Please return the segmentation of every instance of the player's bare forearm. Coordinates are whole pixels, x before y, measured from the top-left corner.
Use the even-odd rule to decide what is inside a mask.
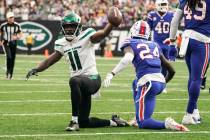
[[[175,69],[173,67],[166,58],[162,55],[160,57],[162,65],[168,70],[168,72],[165,78],[167,84],[171,79],[172,79],[175,74]]]
[[[91,37],[90,39],[92,43],[96,43],[101,41],[99,40],[101,40],[107,36],[108,36],[111,31],[112,30],[114,26],[110,23],[109,23],[104,27],[105,28],[98,31],[92,36]]]
[[[41,72],[45,70],[50,67],[50,66],[54,64],[60,60],[62,56],[62,54],[57,51],[56,51],[52,54],[46,59],[39,64],[37,68],[36,67],[37,72]]]

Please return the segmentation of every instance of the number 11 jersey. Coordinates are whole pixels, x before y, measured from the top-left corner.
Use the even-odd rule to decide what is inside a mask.
[[[56,40],[54,49],[64,55],[70,65],[71,74],[71,78],[72,77],[80,75],[97,75],[98,73],[96,66],[95,54],[95,50],[92,43],[91,44],[90,38],[96,31],[92,28],[88,28],[80,33],[79,35],[70,42],[65,39],[67,38],[64,37],[60,39]]]

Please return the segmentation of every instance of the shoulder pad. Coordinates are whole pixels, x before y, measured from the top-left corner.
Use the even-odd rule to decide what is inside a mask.
[[[91,28],[87,28],[87,29],[81,32],[78,38],[80,39],[78,40],[81,40],[87,37],[88,38],[93,35],[96,31],[95,29]]]

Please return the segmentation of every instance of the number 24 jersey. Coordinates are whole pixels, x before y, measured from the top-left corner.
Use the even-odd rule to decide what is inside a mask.
[[[162,54],[162,52],[160,48],[157,43],[143,39],[131,38],[133,39],[128,39],[122,44],[121,48],[122,50],[127,47],[130,46],[132,49],[134,53],[134,58],[132,62],[135,68],[136,72],[136,77],[139,79],[146,74],[159,73],[161,72],[161,65],[160,54]]]

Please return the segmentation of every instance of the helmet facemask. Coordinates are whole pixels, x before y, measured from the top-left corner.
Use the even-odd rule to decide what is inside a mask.
[[[166,0],[157,0],[156,3],[156,8],[158,12],[166,13],[168,10],[168,1]]]
[[[78,15],[74,13],[70,13],[69,15],[65,16],[61,22],[61,27],[64,35],[67,40],[71,41],[76,37],[79,35],[82,30],[82,25],[80,24],[81,20],[81,19]]]

